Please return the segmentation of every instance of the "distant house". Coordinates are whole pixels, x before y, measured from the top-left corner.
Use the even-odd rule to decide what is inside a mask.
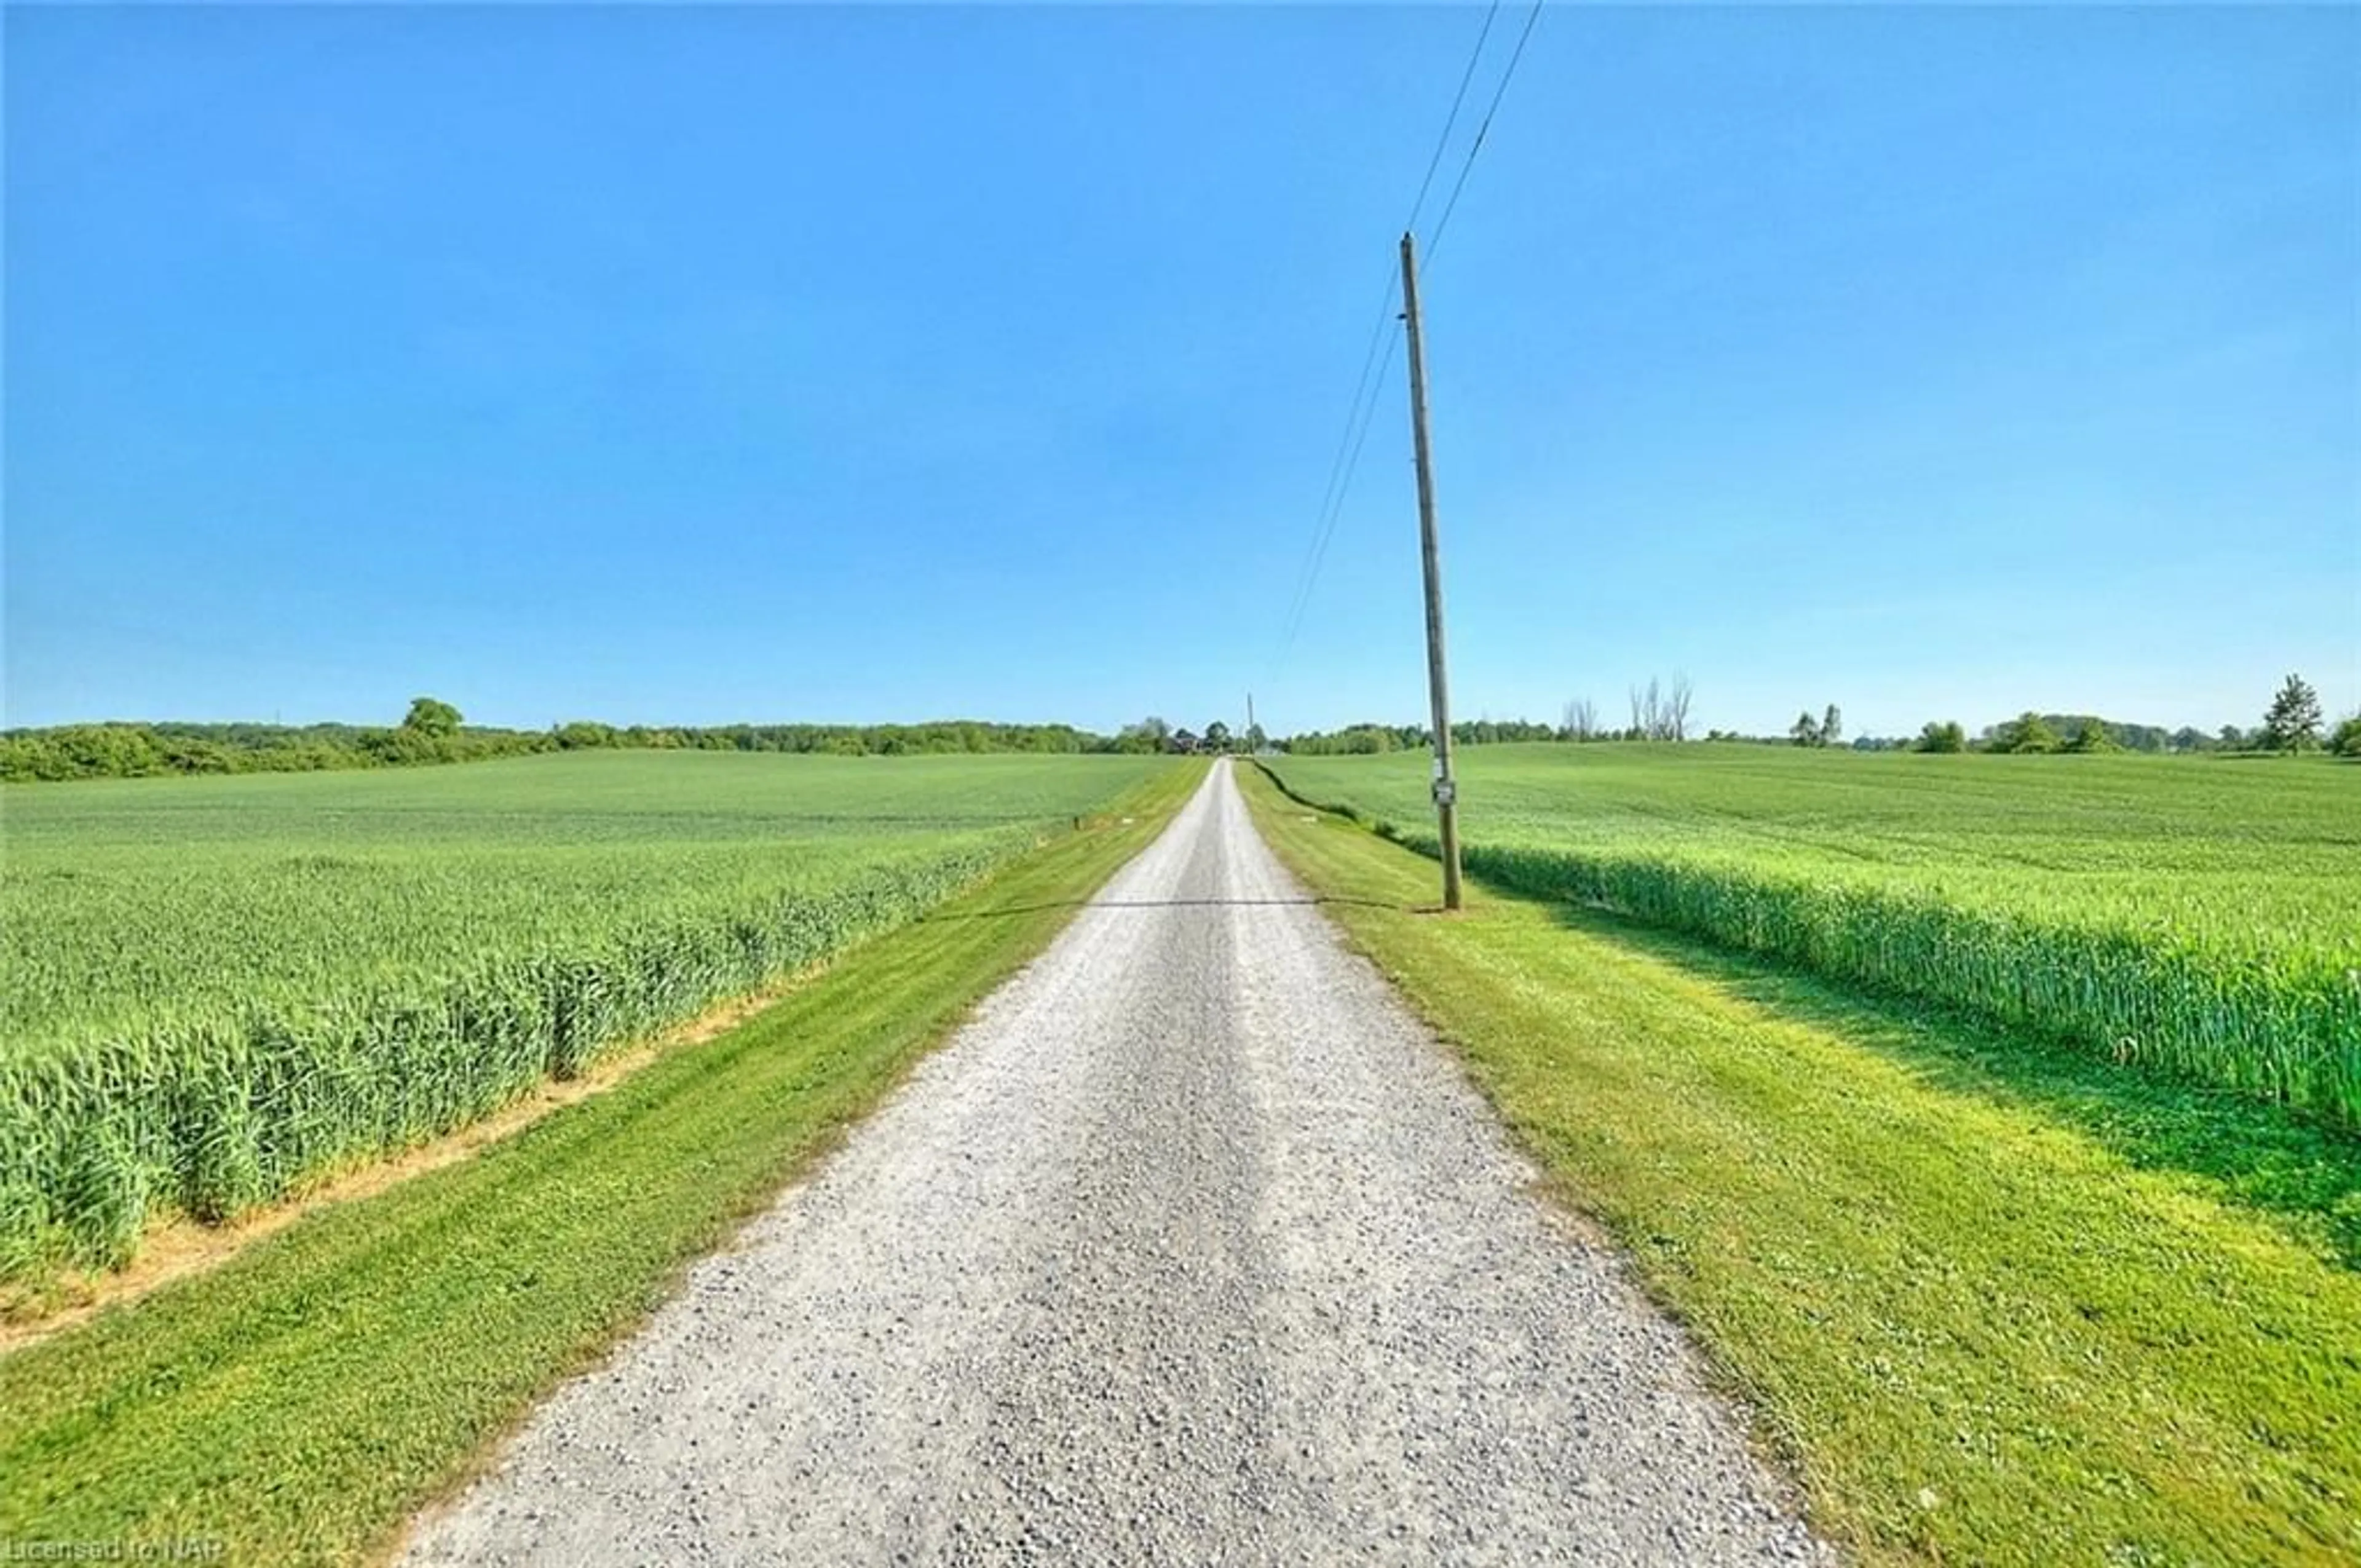
[[[1183,729],[1174,731],[1169,741],[1170,750],[1176,753],[1195,753],[1201,750],[1201,740],[1188,729]]]

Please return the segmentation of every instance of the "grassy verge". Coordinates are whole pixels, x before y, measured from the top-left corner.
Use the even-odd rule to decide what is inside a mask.
[[[0,1361],[0,1546],[13,1541],[221,1541],[230,1562],[344,1562],[383,1552],[409,1515],[445,1486],[545,1391],[590,1363],[667,1295],[686,1265],[722,1242],[983,996],[1046,944],[1082,899],[1159,829],[1198,780],[1195,768],[1170,770],[1108,816],[1019,862],[924,920],[873,941],[771,1010],[716,1039],[662,1057],[608,1093],[559,1111],[471,1161],[430,1172],[374,1198],[320,1212],[226,1265]]]
[[[2361,1190],[2361,1141],[2299,1125],[2222,1094],[2107,1074],[2108,1066],[1895,1005],[1865,1003],[1817,981],[1570,905],[1478,893],[1463,918],[1411,914],[1433,899],[1434,863],[1336,817],[1304,811],[1258,776],[1240,775],[1263,831],[1359,946],[1465,1055],[1476,1078],[1567,1200],[1609,1225],[1657,1299],[1686,1321],[1806,1487],[1816,1524],[1871,1562],[2177,1564],[2346,1562],[2361,1559],[2361,1279],[2339,1248]]]

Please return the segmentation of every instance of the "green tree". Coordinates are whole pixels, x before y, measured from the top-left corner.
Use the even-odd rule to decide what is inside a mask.
[[[2001,752],[2026,753],[2044,753],[2057,751],[2060,743],[2058,734],[2040,715],[2026,710],[2016,719],[2002,726],[1994,738],[1993,750]]]
[[[2102,720],[2096,718],[2085,718],[2064,749],[2074,753],[2094,753],[2118,751],[2122,749],[2114,739]]]
[[[1125,727],[1117,740],[1117,750],[1126,752],[1153,753],[1164,751],[1171,735],[1170,726],[1161,717],[1150,716],[1138,723]]]
[[[236,753],[218,743],[198,739],[178,739],[166,742],[162,749],[166,765],[173,772],[184,773],[226,773],[239,771]]]
[[[1914,749],[1926,753],[1954,754],[1966,751],[1966,739],[1963,727],[1956,721],[1929,721],[1923,729]]]
[[[143,726],[102,724],[73,726],[50,732],[66,763],[62,776],[98,777],[146,776],[164,772],[164,758],[151,733]]]
[[[1223,752],[1231,749],[1231,736],[1228,727],[1224,721],[1217,719],[1208,725],[1203,733],[1202,741],[1204,749],[1209,751]]]
[[[1819,727],[1817,744],[1824,747],[1836,745],[1841,739],[1843,730],[1840,709],[1838,705],[1831,703],[1827,707]]]
[[[2338,757],[2361,758],[2361,712],[2341,720],[2328,741],[2329,749]]]
[[[617,744],[617,732],[609,725],[598,721],[574,720],[558,726],[553,732],[557,745],[563,750],[591,749],[609,747]]]
[[[1268,748],[1268,740],[1266,732],[1257,722],[1249,726],[1245,737],[1244,748],[1250,754],[1260,754]]]
[[[414,697],[401,728],[416,734],[435,739],[456,734],[462,722],[462,716],[456,707],[430,696]]]
[[[2263,726],[2263,744],[2272,751],[2301,751],[2318,747],[2322,715],[2318,695],[2299,674],[2290,674],[2268,710]]]
[[[1820,722],[1807,710],[1799,713],[1797,720],[1790,727],[1791,743],[1800,747],[1815,747],[1822,744]]]

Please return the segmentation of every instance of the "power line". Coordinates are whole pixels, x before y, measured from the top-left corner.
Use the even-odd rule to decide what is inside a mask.
[[[1333,506],[1339,504],[1340,482],[1346,484],[1349,455],[1356,447],[1356,428],[1366,425],[1367,416],[1361,411],[1365,397],[1374,408],[1375,374],[1381,343],[1385,341],[1395,284],[1390,269],[1348,409],[1345,420],[1315,515],[1312,537],[1283,620],[1281,639],[1275,662],[1283,662],[1289,652],[1317,576]]]
[[[1501,0],[1491,0],[1447,115],[1409,216],[1402,226],[1406,232],[1415,230],[1417,216],[1421,211],[1452,131],[1494,21],[1500,7]]]
[[[1425,244],[1426,269],[1431,273],[1440,243],[1496,115],[1537,22],[1545,0],[1534,0],[1509,61],[1499,82],[1433,232]]]
[[[1393,356],[1395,339],[1389,332],[1382,335],[1383,352],[1376,361],[1376,376],[1370,384],[1370,395],[1347,426],[1347,445],[1339,453],[1343,458],[1340,477],[1333,491],[1333,498],[1315,529],[1313,545],[1299,595],[1291,606],[1278,659],[1284,661],[1301,627],[1330,543],[1336,529],[1378,400],[1377,394]]]
[[[1337,524],[1392,352],[1389,332],[1397,285],[1394,269],[1389,267],[1370,338],[1315,518],[1312,540],[1285,617],[1276,663],[1285,662],[1314,589],[1329,542]],[[1502,2],[1491,0],[1403,226],[1406,231],[1415,228]],[[1466,174],[1464,165],[1453,192],[1453,203]],[[1499,94],[1496,92],[1491,107],[1497,109]]]

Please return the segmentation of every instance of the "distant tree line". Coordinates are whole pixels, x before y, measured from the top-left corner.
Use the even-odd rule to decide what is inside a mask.
[[[1225,721],[1217,719],[1208,724],[1202,736],[1184,728],[1176,729],[1161,717],[1151,716],[1140,721],[1124,727],[1111,741],[1094,748],[1126,753],[1209,753],[1239,752],[1250,754],[1268,750],[1271,744],[1262,727],[1257,722],[1241,733],[1234,733]]]
[[[1151,716],[1108,737],[1063,724],[1014,725],[962,719],[905,725],[743,724],[715,726],[623,726],[577,719],[538,730],[472,726],[447,702],[422,696],[397,726],[150,723],[103,723],[0,731],[0,779],[11,782],[178,774],[312,771],[456,762],[555,751],[635,749],[878,755],[1008,752],[1257,752],[1275,748],[1301,755],[1373,754],[1430,748],[1430,727],[1367,722],[1272,740],[1257,724],[1238,734],[1218,719],[1199,734]],[[2027,713],[1970,736],[1957,721],[1929,721],[1916,738],[1860,736],[1849,743],[1856,751],[1911,750],[1937,753],[2326,751],[2361,759],[2361,713],[2324,731],[2319,698],[2308,683],[2290,675],[2254,729],[2227,725],[2213,732],[2119,722],[2095,716]],[[1631,724],[1618,730],[1604,728],[1588,698],[1567,703],[1562,724],[1483,718],[1452,725],[1457,747],[1512,742],[1688,740],[1693,685],[1678,674],[1631,689]],[[1702,738],[1709,742],[1834,747],[1844,743],[1841,710],[1831,702],[1817,716],[1807,707],[1784,736],[1752,736],[1712,729]]]
[[[1424,749],[1432,745],[1432,729],[1422,726],[1396,726],[1366,721],[1328,731],[1312,731],[1290,737],[1280,741],[1280,748],[1290,754],[1315,755],[1381,754],[1400,751]]]
[[[1102,752],[1116,750],[1114,740],[1066,725],[1013,725],[963,719],[905,725],[741,724],[700,727],[614,727],[593,721],[576,720],[557,726],[547,732],[554,750],[639,749],[818,753],[857,756],[1005,752],[1060,753]]]
[[[550,751],[600,749],[686,750],[876,755],[979,752],[1078,752],[1116,751],[1117,740],[1064,725],[1013,725],[970,721],[861,726],[799,724],[649,727],[575,720],[539,730],[467,726],[456,707],[433,697],[420,697],[397,727],[332,725],[283,726],[250,723],[99,723],[0,732],[0,779],[11,782],[179,774],[317,771],[456,762]]]
[[[1977,750],[2005,753],[2136,751],[2190,753],[2213,751],[2297,753],[2325,749],[2340,756],[2361,756],[2361,715],[2349,716],[2323,736],[2321,706],[2315,690],[2299,675],[2290,674],[2278,690],[2258,726],[2248,729],[2228,724],[2211,733],[2188,726],[2168,730],[2160,727],[2111,721],[2097,716],[2024,713],[2014,719],[1986,727],[1971,748],[1956,744],[1928,745],[1923,734],[1918,750]]]
[[[0,780],[25,781],[262,772],[302,772],[464,762],[556,749],[550,734],[459,725],[456,719],[446,727],[409,722],[390,728],[327,724],[287,726],[249,723],[98,723],[0,732]]]
[[[1278,742],[1279,749],[1297,755],[1374,754],[1430,748],[1433,739],[1432,727],[1420,725],[1391,726],[1371,722],[1353,725],[1331,731],[1313,731],[1289,737]],[[1485,719],[1455,722],[1451,728],[1455,746],[1468,746],[1516,742],[1554,741],[1569,739],[1560,729],[1539,721]]]
[[[1841,708],[1832,702],[1817,713],[1806,707],[1784,735],[1758,736],[1713,729],[1701,738],[1708,742],[1951,753],[2301,751],[2324,750],[2340,756],[2361,758],[2361,713],[2345,718],[2324,733],[2319,699],[2309,684],[2291,674],[2279,690],[2257,728],[2225,726],[2214,731],[2122,722],[2087,714],[2025,713],[1971,736],[1957,720],[1930,721],[1916,737],[1858,736],[1847,743]],[[1521,721],[1453,725],[1455,745],[1476,745],[1497,740],[1613,741],[1675,741],[1688,739],[1693,688],[1686,676],[1677,674],[1668,683],[1654,678],[1630,688],[1630,724],[1618,729],[1601,724],[1597,704],[1587,697],[1567,701],[1556,727]],[[1367,723],[1290,737],[1279,747],[1296,754],[1367,754],[1430,747],[1429,728]]]

